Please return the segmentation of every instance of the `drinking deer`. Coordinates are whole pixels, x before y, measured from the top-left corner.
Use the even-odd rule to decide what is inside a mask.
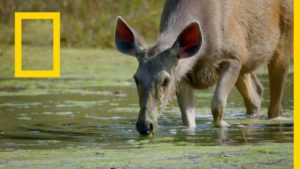
[[[195,100],[194,95],[195,89],[203,89],[216,85],[211,105],[214,123],[218,128],[227,125],[223,118],[228,96],[235,85],[244,99],[247,115],[253,115],[259,113],[263,91],[263,87],[256,75],[255,70],[264,65],[268,66],[270,85],[270,101],[268,113],[268,118],[274,118],[280,116],[282,112],[281,102],[290,62],[293,52],[293,0],[172,0],[166,0],[161,19],[159,36],[155,44],[148,47],[140,35],[131,28],[121,17],[117,18],[115,37],[116,48],[122,53],[136,57],[140,65],[134,75],[138,93],[140,109],[136,126],[141,135],[148,135],[153,133],[159,116],[173,95],[176,94],[182,116],[183,124],[190,127],[196,127],[195,118]]]

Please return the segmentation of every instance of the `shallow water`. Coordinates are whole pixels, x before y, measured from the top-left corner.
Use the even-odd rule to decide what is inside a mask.
[[[35,84],[22,87],[13,87],[5,85],[0,85],[0,130],[0,148],[41,148],[45,149],[49,148],[81,146],[111,148],[127,148],[143,146],[143,144],[170,142],[176,144],[186,144],[207,145],[211,146],[216,145],[238,145],[268,143],[280,143],[293,142],[293,84],[291,75],[287,84],[285,95],[283,100],[284,118],[271,121],[266,119],[267,109],[269,100],[266,76],[260,76],[265,87],[265,92],[263,101],[261,114],[255,119],[247,119],[245,116],[245,110],[242,98],[236,90],[233,91],[229,99],[225,115],[225,120],[232,126],[222,129],[215,128],[211,125],[212,117],[210,110],[210,102],[212,95],[212,89],[204,91],[197,91],[197,128],[193,131],[181,126],[181,121],[180,112],[177,106],[176,100],[170,104],[159,120],[159,126],[158,131],[154,137],[150,138],[143,138],[135,131],[135,122],[137,118],[138,110],[138,101],[135,87],[132,85],[125,87],[99,87],[84,85],[92,80],[73,81],[69,80],[67,85],[53,85],[58,83],[65,84],[64,80],[48,80],[46,84],[39,81],[31,83]]]

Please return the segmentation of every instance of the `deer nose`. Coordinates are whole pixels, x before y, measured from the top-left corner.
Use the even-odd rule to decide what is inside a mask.
[[[153,125],[154,124],[148,121],[144,121],[146,122],[138,122],[136,123],[136,127],[139,133],[142,135],[146,136],[152,134],[154,129]]]

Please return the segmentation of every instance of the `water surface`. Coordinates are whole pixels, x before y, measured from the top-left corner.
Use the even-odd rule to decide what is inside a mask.
[[[143,146],[143,144],[151,144],[168,142],[176,144],[191,144],[212,146],[217,145],[243,145],[267,143],[288,143],[293,142],[293,84],[291,75],[287,84],[283,101],[284,117],[279,120],[267,120],[267,107],[269,102],[268,91],[268,82],[266,76],[260,76],[265,87],[265,92],[262,107],[262,111],[256,119],[249,119],[245,117],[245,111],[243,100],[238,92],[234,90],[229,99],[225,115],[225,119],[231,126],[223,129],[219,129],[212,126],[212,116],[210,112],[210,102],[212,95],[212,89],[197,92],[197,128],[194,130],[189,130],[181,124],[180,112],[177,106],[176,99],[171,103],[160,118],[158,131],[154,137],[147,139],[139,136],[135,129],[135,122],[137,118],[138,110],[138,102],[136,90],[133,84],[124,87],[98,87],[94,85],[84,85],[94,83],[92,79],[82,80],[50,80],[41,82],[32,80],[32,84],[24,87],[15,87],[0,85],[0,148],[40,148],[44,149],[60,147],[87,146],[99,146],[105,148],[127,148]],[[12,81],[8,79],[2,81]],[[67,85],[57,85],[57,83]]]

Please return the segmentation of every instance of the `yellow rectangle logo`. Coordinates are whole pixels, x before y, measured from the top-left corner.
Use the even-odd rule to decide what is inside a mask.
[[[24,78],[51,78],[49,77],[55,78],[59,78],[60,76],[60,13],[58,12],[16,12],[15,15],[15,77]],[[22,67],[22,20],[25,20],[23,19],[30,20],[42,20],[46,19],[53,20],[53,69],[51,70],[23,70]]]

